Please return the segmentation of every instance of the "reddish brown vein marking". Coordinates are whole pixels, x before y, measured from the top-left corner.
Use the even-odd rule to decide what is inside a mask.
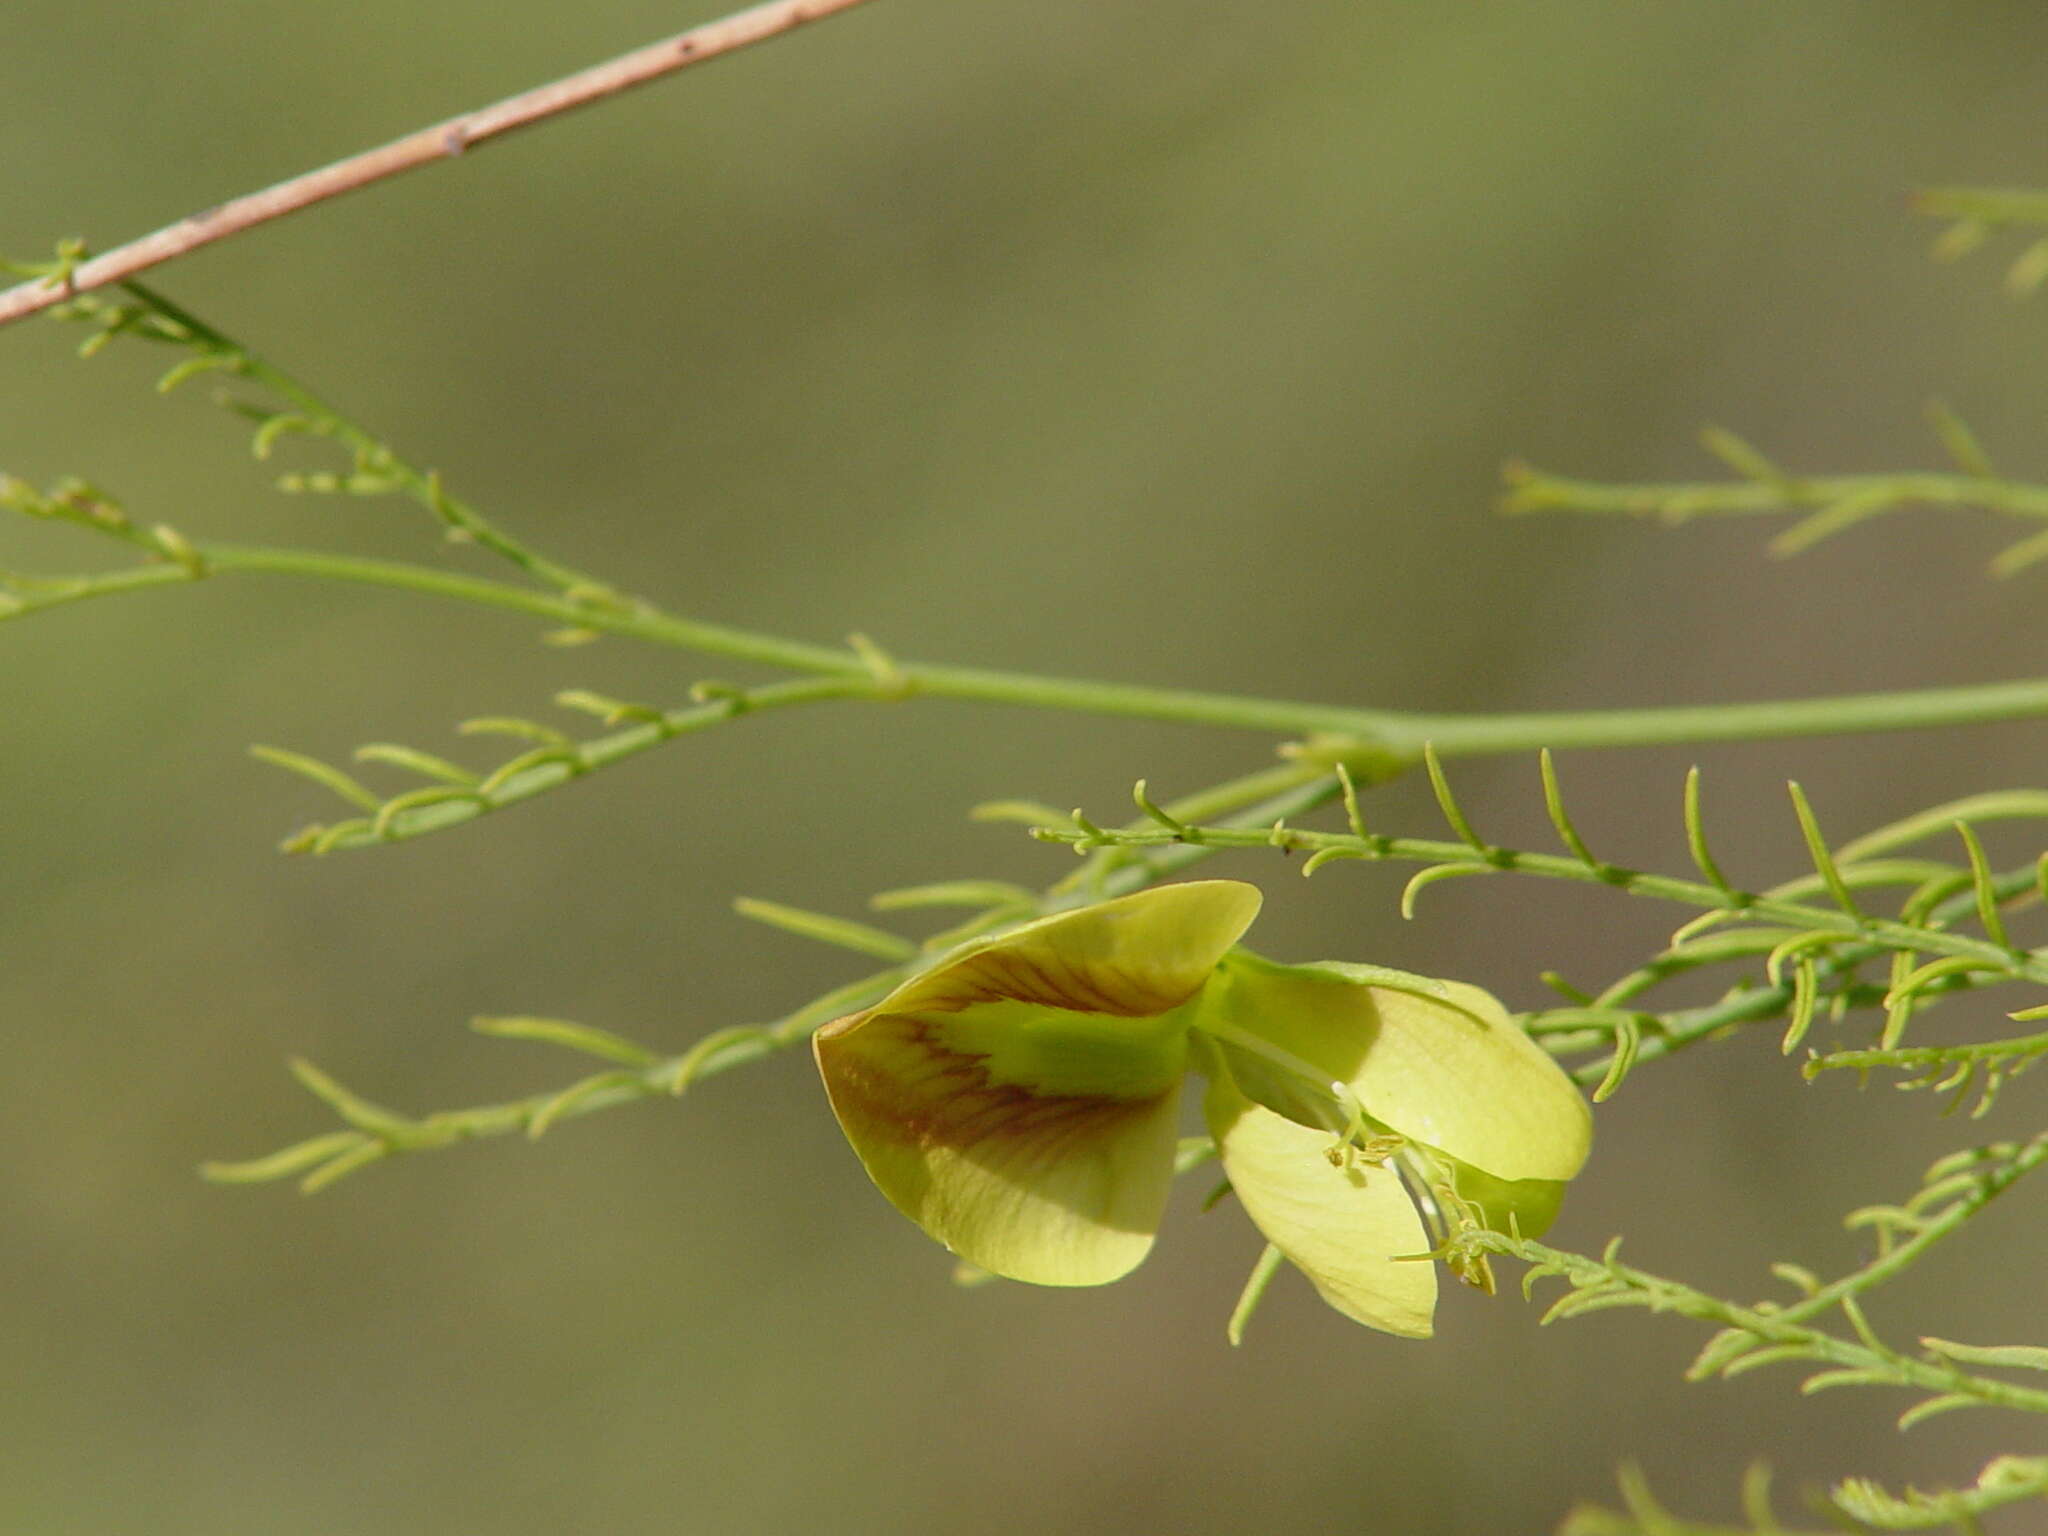
[[[857,1033],[820,1031],[816,1043],[818,1058],[836,1107],[867,1130],[925,1149],[942,1146],[962,1151],[997,1139],[1029,1148],[1034,1159],[1054,1160],[1077,1140],[1105,1138],[1155,1109],[1165,1092],[1134,1100],[1095,1095],[1041,1094],[1019,1086],[989,1081],[983,1056],[954,1050],[939,1041],[934,1024],[908,1015],[866,1016]],[[865,1046],[889,1053],[889,1067],[880,1066]],[[907,1070],[894,1070],[898,1060],[917,1062]]]
[[[1145,1017],[1164,1012],[1186,1001],[1199,987],[1200,981],[1168,992],[1111,964],[1099,961],[1082,968],[1058,955],[1027,955],[1014,949],[998,947],[963,957],[927,979],[932,990],[917,989],[918,1008],[951,1013],[981,1002],[1007,1000],[1116,1017]]]

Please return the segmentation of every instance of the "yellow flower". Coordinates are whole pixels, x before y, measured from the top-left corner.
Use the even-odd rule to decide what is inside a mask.
[[[1253,1221],[1341,1313],[1392,1333],[1427,1336],[1435,1297],[1434,1265],[1413,1260],[1434,1247],[1400,1170],[1449,1218],[1536,1233],[1546,1224],[1591,1144],[1586,1102],[1560,1069],[1480,989],[1359,965],[1280,966],[1233,948],[1261,904],[1256,888],[1231,880],[1171,884],[1039,920],[955,951],[869,1009],[820,1028],[814,1048],[837,1117],[874,1181],[896,1206],[963,1259],[1001,1276],[1048,1285],[1097,1285],[1123,1276],[1146,1256],[1159,1224],[1174,1169],[1183,1085],[1191,1064],[1210,1080],[1204,1110],[1231,1185]]]

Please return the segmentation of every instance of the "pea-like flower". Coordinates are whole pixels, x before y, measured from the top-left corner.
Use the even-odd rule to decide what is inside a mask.
[[[1254,886],[1223,880],[1170,884],[1042,919],[954,951],[868,1009],[817,1031],[815,1053],[838,1121],[876,1184],[897,1207],[958,1256],[999,1276],[1046,1285],[1099,1285],[1126,1275],[1151,1249],[1175,1169],[1183,1088],[1191,1067],[1209,1080],[1203,1110],[1232,1190],[1262,1233],[1339,1312],[1378,1329],[1415,1338],[1429,1335],[1436,1291],[1435,1265],[1420,1260],[1458,1227],[1474,1223],[1533,1237],[1547,1224],[1591,1145],[1586,1100],[1555,1063],[1479,988],[1364,965],[1277,965],[1234,947],[1261,905]]]

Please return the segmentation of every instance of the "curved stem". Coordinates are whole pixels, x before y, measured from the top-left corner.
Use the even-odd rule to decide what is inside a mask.
[[[161,320],[183,330],[185,344],[198,348],[204,360],[219,360],[235,375],[254,381],[318,424],[321,433],[355,454],[360,465],[373,465],[437,518],[451,537],[473,543],[511,562],[541,584],[561,589],[566,595],[611,594],[610,586],[591,575],[553,561],[496,526],[466,502],[446,492],[436,474],[416,468],[302,382],[167,297],[136,281],[119,285]]]
[[[930,957],[924,956],[837,987],[770,1024],[733,1026],[713,1031],[678,1055],[639,1059],[637,1048],[627,1044],[623,1065],[550,1092],[412,1119],[369,1104],[314,1069],[299,1068],[300,1081],[337,1111],[345,1127],[252,1160],[203,1164],[202,1175],[219,1182],[256,1183],[297,1176],[308,1194],[375,1162],[404,1153],[439,1149],[478,1139],[522,1132],[533,1136],[566,1119],[644,1099],[677,1095],[701,1080],[798,1045],[826,1020],[877,1002]],[[1309,810],[1336,794],[1335,780],[1323,777],[1270,798],[1231,818],[1230,825],[1266,825],[1274,818]],[[1124,865],[1106,877],[1104,895],[1128,894],[1210,855],[1213,850],[1187,845],[1152,863]],[[1214,797],[1242,793],[1256,786],[1256,775],[1203,792]],[[1056,886],[1036,900],[1040,911],[1062,910],[1068,902]]]
[[[1403,727],[1433,744],[1440,757],[1531,751],[1544,746],[1560,749],[1764,739],[1922,728],[2036,717],[2048,713],[2048,678],[1919,690],[1711,705],[1487,715],[1402,715]]]
[[[1504,508],[1511,513],[1561,511],[1657,517],[1679,522],[1702,516],[1771,514],[1793,509],[1857,505],[1872,508],[1913,503],[1940,506],[1968,506],[2020,516],[2048,517],[2048,487],[1971,473],[1919,472],[1787,476],[1776,480],[1748,478],[1717,481],[1637,483],[1609,483],[1571,479],[1520,465],[1511,466]]]
[[[1912,196],[1913,212],[1930,216],[1988,224],[2048,224],[2048,195],[2036,189],[1981,187],[1937,187],[1921,189]]]
[[[1331,858],[1420,863],[1462,874],[1514,873],[1610,886],[1628,894],[1806,931],[1874,942],[1889,950],[1928,953],[1982,962],[1982,970],[2048,984],[2048,952],[2014,950],[1984,939],[1919,923],[1849,913],[1763,893],[1748,892],[1567,857],[1489,846],[1483,852],[1464,842],[1322,832],[1285,827],[1247,828],[1189,826],[1178,834],[1165,829],[1139,830],[1034,828],[1034,837],[1084,848],[1117,847],[1143,848],[1179,844],[1241,848],[1272,847]],[[2014,890],[2031,876],[2031,870],[2006,879]]]
[[[1989,1377],[1966,1374],[1952,1365],[1938,1364],[1823,1332],[1791,1318],[1807,1316],[1818,1309],[1745,1306],[1717,1298],[1686,1285],[1606,1258],[1596,1259],[1478,1228],[1464,1238],[1470,1246],[1544,1267],[1583,1293],[1596,1288],[1638,1304],[1749,1334],[1762,1346],[1783,1346],[1798,1352],[1792,1357],[1865,1373],[1870,1384],[1905,1386],[1940,1394],[1960,1393],[1987,1405],[2035,1413],[2048,1413],[2048,1391]],[[1873,1281],[1836,1286],[1832,1304]],[[1989,1200],[1989,1195],[1975,1202],[1960,1202],[1965,1220]],[[1946,1235],[1959,1222],[1946,1225],[1935,1237]]]
[[[1824,698],[1712,705],[1511,714],[1436,714],[1337,706],[922,663],[890,662],[887,684],[900,693],[1173,721],[1287,735],[1321,735],[1312,756],[1333,761],[1353,756],[1406,764],[1431,743],[1441,757],[1534,751],[1539,748],[1593,748],[1761,739],[1955,725],[2048,716],[2048,679]],[[184,583],[212,573],[253,572],[331,580],[403,590],[517,612],[555,623],[822,676],[875,677],[875,655],[679,617],[647,606],[559,594],[407,563],[295,549],[225,544],[193,545],[190,563],[165,563],[121,570],[0,598],[0,619],[116,592]]]
[[[323,854],[340,849],[382,846],[444,831],[548,792],[591,772],[678,738],[759,713],[820,702],[878,697],[875,681],[856,677],[809,677],[781,682],[686,708],[651,713],[622,731],[579,743],[562,740],[522,754],[486,777],[416,788],[368,807],[369,813],[329,825],[315,824],[303,828],[282,845],[284,851]]]

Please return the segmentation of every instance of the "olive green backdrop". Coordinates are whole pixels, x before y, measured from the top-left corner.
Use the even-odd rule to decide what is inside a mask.
[[[1713,473],[1693,434],[1719,420],[1803,469],[1929,464],[1922,400],[1946,395],[2014,472],[2040,474],[2045,310],[2004,299],[1994,256],[1937,268],[1903,195],[1926,181],[2038,182],[2044,13],[2025,4],[1247,4],[882,0],[842,19],[231,243],[157,274],[166,290],[314,381],[540,546],[699,615],[830,641],[858,627],[905,656],[1358,703],[1473,709],[1717,700],[2018,676],[2038,667],[2042,577],[1983,579],[2000,531],[1966,515],[1896,519],[1787,565],[1765,561],[1762,528],[1500,521],[1489,508],[1503,457],[1610,479]],[[798,1055],[552,1134],[381,1166],[319,1198],[201,1185],[195,1163],[263,1151],[328,1124],[281,1070],[302,1053],[374,1096],[420,1111],[566,1082],[570,1058],[468,1034],[473,1012],[557,1013],[675,1048],[714,1026],[775,1015],[861,965],[732,917],[742,892],[855,913],[874,888],[960,874],[1050,880],[1069,859],[963,813],[996,794],[1116,810],[1135,776],[1178,792],[1265,762],[1261,738],[935,703],[788,714],[696,738],[447,837],[317,862],[280,860],[272,840],[330,807],[243,752],[263,740],[337,757],[374,738],[451,751],[464,714],[541,712],[568,685],[668,703],[728,665],[625,645],[546,650],[525,621],[369,591],[227,579],[0,628],[0,1527],[40,1533],[921,1532],[1540,1532],[1635,1456],[1674,1503],[1728,1515],[1742,1464],[1766,1452],[1792,1488],[1859,1470],[1962,1479],[1993,1449],[1966,1414],[1896,1437],[1888,1399],[1799,1401],[1787,1377],[1682,1388],[1697,1329],[1627,1313],[1539,1332],[1520,1300],[1449,1296],[1430,1345],[1357,1331],[1283,1283],[1237,1353],[1221,1325],[1258,1242],[1238,1216],[1181,1202],[1146,1269],[1104,1292],[952,1289],[943,1257],[870,1190]],[[703,18],[654,3],[10,0],[0,61],[0,248],[26,256],[75,231],[102,245]],[[1805,1088],[1762,1034],[1644,1070],[1610,1106],[1557,1240],[1584,1248],[1626,1229],[1637,1263],[1755,1295],[1769,1259],[1854,1263],[1837,1211],[1905,1193],[1927,1159],[1977,1132],[1842,1077]],[[441,557],[416,508],[278,498],[199,387],[158,402],[136,348],[73,364],[74,333],[43,322],[0,335],[0,466],[41,480],[76,471],[188,534]],[[1799,776],[1839,836],[1944,796],[2037,776],[2042,726],[1564,760],[1575,807],[1603,854],[1675,868],[1683,767],[1704,763],[1723,864],[1757,884],[1800,865],[1781,780]],[[1532,1007],[1542,966],[1605,981],[1682,916],[1596,892],[1459,881],[1398,922],[1396,872],[1245,856],[1209,866],[1266,885],[1262,949],[1454,972]],[[2038,1334],[2043,1245],[2035,1191],[1885,1299],[1880,1319],[1970,1340]],[[1471,763],[1457,777],[1492,836],[1543,838],[1533,762]],[[1,528],[5,563],[56,570],[102,558],[56,529]],[[1427,834],[1435,813],[1409,784],[1382,796],[1381,825]],[[2043,1100],[2029,1079],[1981,1133],[2031,1132]]]

